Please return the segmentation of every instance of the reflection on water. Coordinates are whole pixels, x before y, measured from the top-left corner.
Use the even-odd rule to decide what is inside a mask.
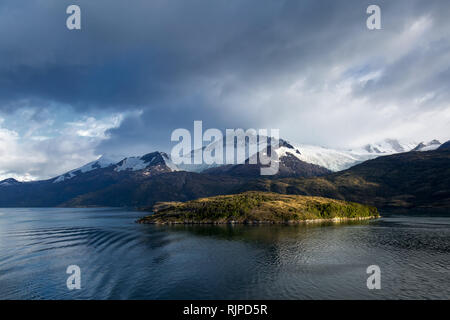
[[[391,217],[370,221],[341,224],[302,225],[284,226],[277,225],[247,226],[161,226],[141,225],[133,223],[142,213],[115,209],[0,209],[0,299],[340,299],[429,298],[450,299],[450,218],[434,217]],[[82,291],[69,291],[66,287],[66,267],[73,264],[80,266],[82,274]],[[369,291],[366,286],[366,267],[374,264],[379,265],[382,273],[382,291]]]

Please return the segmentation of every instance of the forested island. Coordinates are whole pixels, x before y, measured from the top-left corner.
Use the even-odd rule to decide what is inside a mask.
[[[325,221],[363,220],[380,217],[375,207],[352,202],[331,199],[320,197],[293,195],[286,195],[274,193],[251,191],[239,194],[209,197],[185,202],[159,202],[152,207],[143,209],[154,213],[138,220],[137,223],[150,224],[265,224],[289,224]]]

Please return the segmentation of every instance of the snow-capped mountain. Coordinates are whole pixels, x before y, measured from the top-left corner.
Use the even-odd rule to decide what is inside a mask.
[[[234,137],[231,135],[226,136],[226,137],[205,145],[201,148],[193,150],[183,155],[183,164],[178,164],[178,168],[186,171],[197,172],[202,172],[209,169],[219,167],[227,163],[227,141],[233,141]],[[280,147],[292,147],[288,142],[282,139],[269,138],[266,136],[261,136],[256,134],[254,135],[250,135],[245,141],[245,153],[244,160],[254,157],[256,153],[266,149],[269,145],[276,153]],[[222,148],[223,157],[221,163],[207,164],[203,160],[201,164],[194,164],[194,158],[197,157],[202,158],[202,154],[209,153],[218,148]],[[234,164],[238,163],[236,154],[237,144],[237,140],[232,142],[234,155]],[[250,139],[255,139],[251,141],[256,141],[255,147],[253,151],[249,150]],[[271,147],[277,145],[277,148]]]
[[[378,142],[366,145],[362,147],[355,149],[349,151],[359,154],[385,154],[383,155],[392,154],[406,152],[410,151],[419,144],[416,142],[407,142],[401,141],[394,139],[385,139],[385,140]]]
[[[128,157],[118,160],[117,157],[109,156],[104,156],[77,169],[75,169],[57,177],[53,182],[57,183],[68,180],[85,173],[100,169],[109,168],[117,172],[128,171],[138,171],[142,170],[144,175],[148,175],[155,172],[155,170],[160,171],[175,171],[180,170],[173,163],[165,152],[153,152],[140,157]]]
[[[353,149],[337,149],[305,144],[292,144],[280,138],[278,144],[278,148],[273,148],[281,161],[286,157],[293,156],[302,161],[323,167],[333,171],[339,171],[347,169],[359,163],[382,156],[411,151],[428,151],[436,149],[442,144],[439,141],[433,140],[427,143],[407,142],[401,141],[394,139],[386,139],[382,141],[365,145],[361,147]],[[219,166],[216,164],[208,165],[203,163],[199,165],[179,165],[179,167],[185,170],[199,172]],[[225,138],[214,142],[205,146],[201,149],[193,150],[186,158],[192,157],[193,159],[194,154],[212,150],[219,144],[226,145]],[[246,153],[246,157],[249,158],[254,155]],[[260,137],[266,140],[267,137]],[[225,147],[223,152],[225,153]]]
[[[116,164],[114,170],[118,172],[123,171],[137,171],[146,169],[150,167],[155,166],[161,165],[166,166],[172,171],[179,171],[178,167],[171,161],[170,156],[163,152],[153,152],[140,157],[132,157],[126,158]]]
[[[297,145],[291,144],[282,139],[276,140],[272,138],[270,146],[277,144],[278,148],[271,148],[277,153],[279,161],[283,162],[289,158],[291,163],[294,158],[307,163],[323,167],[332,171],[339,171],[347,169],[361,162],[385,155],[411,151],[428,151],[437,149],[441,144],[438,140],[433,140],[427,143],[403,142],[393,139],[387,139],[378,143],[368,144],[359,148],[347,150],[334,149],[311,145],[301,144]],[[169,155],[163,152],[154,152],[141,156],[127,157],[123,158],[115,156],[104,156],[81,167],[70,171],[55,178],[53,182],[57,183],[71,179],[81,174],[87,173],[99,169],[110,168],[116,172],[131,171],[131,172],[140,171],[145,175],[150,175],[156,173],[177,171],[182,170],[194,172],[201,172],[213,168],[221,166],[223,164],[185,164],[175,165],[172,161]],[[226,140],[222,139],[206,145],[203,148],[191,151],[190,154],[185,155],[185,159],[193,159],[195,154],[206,152],[210,152],[220,144],[224,147],[223,151],[225,164],[226,148]],[[11,178],[0,182],[0,186],[6,186],[15,183],[20,183]],[[262,144],[267,142],[267,137],[256,136],[260,148]],[[250,153],[247,147],[245,156],[247,160],[256,154]],[[234,150],[238,145],[234,143]],[[248,147],[248,140],[246,144]]]
[[[277,152],[279,157],[283,156],[287,154],[291,154],[303,161],[321,166],[333,171],[338,171],[346,169],[356,164],[365,160],[379,156],[380,155],[361,155],[343,150],[339,150],[310,145],[301,144],[291,148],[281,147]]]
[[[436,149],[441,145],[439,141],[435,140],[425,144],[423,143],[419,144],[416,142],[405,142],[393,139],[387,139],[380,142],[369,144],[358,148],[347,150],[327,148],[323,147],[308,145],[296,145],[295,147],[301,154],[296,153],[296,156],[300,159],[307,162],[323,166],[333,171],[339,171],[347,169],[359,163],[382,156],[383,156],[412,151],[428,151]]]
[[[438,149],[442,144],[437,140],[433,140],[427,143],[422,142],[415,147],[412,151],[430,151]]]
[[[333,195],[346,197],[351,201],[376,201],[383,206],[392,204],[393,200],[397,203],[407,195],[417,205],[428,204],[431,198],[441,207],[449,204],[445,172],[449,159],[450,141],[440,146],[437,151],[419,152],[405,152],[400,155],[390,156],[386,153],[400,150],[396,144],[392,145],[398,150],[388,150],[389,142],[385,145],[384,154],[382,149],[383,143],[377,145],[378,152],[372,148],[358,148],[354,150],[337,150],[315,146],[301,145],[296,146],[280,139],[279,147],[271,146],[279,156],[279,171],[273,178],[305,178],[322,176],[322,179],[295,180],[287,179],[282,181],[262,179],[260,173],[261,164],[226,165],[200,173],[182,171],[172,172],[178,169],[171,164],[170,157],[162,152],[155,152],[139,157],[128,157],[116,162],[105,157],[68,173],[66,177],[55,183],[59,178],[29,182],[19,182],[13,179],[0,181],[0,207],[100,206],[133,207],[148,207],[159,201],[184,201],[221,194],[231,194],[243,190],[255,190],[320,195],[328,196]],[[365,158],[371,158],[386,155],[385,159],[370,161],[354,167],[347,172],[329,175],[325,166],[339,169],[351,166]],[[377,182],[370,185],[370,192],[361,192],[360,183],[354,183],[354,177]],[[387,196],[374,199],[373,195],[376,190],[386,190]],[[438,144],[434,142],[415,145],[419,150]],[[431,171],[421,169],[425,165],[430,166]],[[402,170],[391,170],[400,166]],[[320,165],[310,164],[317,161]]]
[[[80,174],[89,172],[97,169],[106,168],[110,166],[113,166],[118,160],[110,157],[108,156],[103,156],[98,159],[87,164],[79,168],[70,171],[64,174],[57,177],[54,181],[54,183],[58,183],[72,178]]]
[[[9,186],[18,185],[22,183],[13,178],[8,178],[10,179],[7,179],[0,181],[0,187],[7,187]]]

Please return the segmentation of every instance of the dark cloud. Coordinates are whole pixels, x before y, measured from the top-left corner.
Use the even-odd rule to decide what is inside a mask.
[[[325,144],[350,143],[356,132],[365,138],[380,135],[398,125],[398,116],[404,114],[415,115],[432,110],[448,111],[450,23],[446,15],[450,10],[449,1],[376,1],[382,8],[383,30],[369,32],[365,25],[367,7],[373,1],[277,0],[169,1],[165,0],[143,1],[78,0],[82,13],[82,31],[70,31],[65,28],[65,8],[74,1],[29,1],[3,0],[0,7],[0,110],[11,112],[24,106],[43,106],[54,103],[73,108],[83,114],[101,110],[115,112],[135,111],[119,127],[109,131],[110,139],[99,144],[98,153],[111,152],[115,149],[124,149],[137,152],[146,148],[168,148],[171,130],[180,127],[191,128],[193,120],[203,120],[208,127],[259,127],[280,128],[283,136],[294,140]],[[384,108],[395,105],[394,112],[387,117]],[[398,135],[405,135],[407,130],[399,128]]]

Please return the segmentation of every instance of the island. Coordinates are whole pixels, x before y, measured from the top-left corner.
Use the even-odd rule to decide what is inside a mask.
[[[152,207],[144,210],[154,213],[138,220],[137,223],[148,224],[288,224],[322,222],[324,221],[337,222],[351,220],[362,220],[378,218],[379,214],[375,207],[356,203],[319,197],[295,195],[286,195],[268,192],[249,191],[244,193],[211,197],[183,202],[158,202]]]

